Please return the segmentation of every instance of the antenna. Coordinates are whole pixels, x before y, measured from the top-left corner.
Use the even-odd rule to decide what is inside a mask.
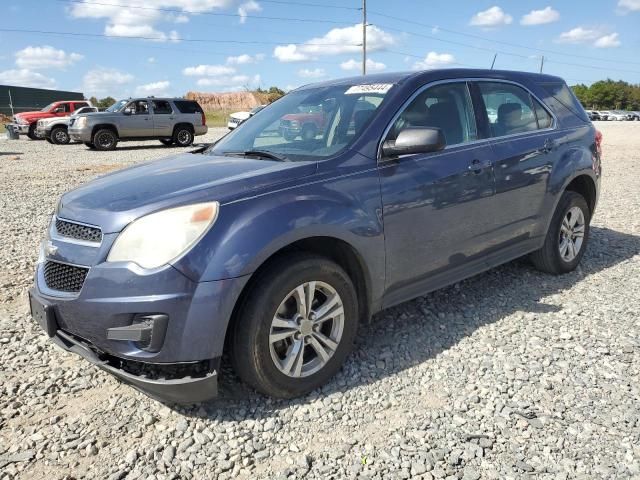
[[[491,66],[491,68],[489,69],[493,70],[495,62],[497,57],[497,52],[496,55],[495,53],[492,61]]]
[[[539,73],[542,73],[543,72],[544,60],[544,55],[542,55],[541,58],[540,68]]]

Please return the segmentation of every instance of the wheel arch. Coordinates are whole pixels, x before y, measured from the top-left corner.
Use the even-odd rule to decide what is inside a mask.
[[[101,130],[102,129],[108,129],[113,131],[118,139],[119,139],[119,132],[117,128],[114,124],[108,123],[102,123],[96,125],[92,127],[91,136],[92,140],[97,131]]]

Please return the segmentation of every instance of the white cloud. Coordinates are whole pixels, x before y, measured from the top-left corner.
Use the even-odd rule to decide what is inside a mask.
[[[308,61],[320,56],[360,52],[362,47],[357,45],[362,42],[362,24],[355,24],[354,26],[332,29],[323,36],[314,38],[301,45],[291,44],[277,46],[274,50],[273,56],[281,62],[291,62]],[[396,39],[391,35],[373,24],[367,28],[367,49],[371,52],[383,50],[394,44]]]
[[[157,29],[156,25],[161,22],[168,21],[183,23],[188,20],[188,15],[173,12],[169,13],[160,9],[173,9],[186,12],[191,14],[232,7],[239,4],[240,0],[157,0],[153,2],[153,8],[148,8],[149,2],[145,0],[129,0],[125,2],[111,4],[106,3],[79,2],[72,5],[69,10],[72,17],[77,18],[106,19],[104,34],[111,36],[138,36],[157,41],[170,41],[179,38],[178,32],[165,32]]]
[[[234,65],[240,65],[256,63],[264,59],[264,54],[257,54],[254,56],[247,54],[243,54],[236,56],[229,56],[226,61],[227,64]]]
[[[60,49],[45,45],[46,46],[29,46],[15,53],[16,61],[16,65],[21,68],[34,70],[41,69],[52,68],[63,69],[81,60],[84,56],[77,53],[68,53]]]
[[[247,15],[253,12],[258,12],[262,10],[262,7],[254,0],[250,0],[238,6],[238,13],[240,16],[240,23],[244,24],[246,21]]]
[[[236,69],[234,67],[223,65],[207,65],[201,64],[201,65],[190,67],[183,69],[183,74],[187,76],[210,76],[212,77],[224,75],[231,75],[236,73]]]
[[[136,95],[143,96],[169,96],[168,90],[169,92],[170,82],[168,81],[159,81],[141,85],[136,87]]]
[[[618,33],[611,33],[613,34],[605,35],[599,38],[594,42],[594,46],[598,48],[609,48],[616,47],[620,46],[621,42],[618,38]]]
[[[89,95],[96,95],[109,94],[113,96],[119,93],[120,90],[134,79],[133,75],[115,69],[105,68],[97,68],[87,72],[83,79],[83,87]]]
[[[418,70],[431,69],[435,68],[444,67],[455,63],[455,58],[453,55],[446,53],[439,53],[432,51],[426,55],[425,60],[418,61],[413,64],[413,69]]]
[[[302,69],[298,71],[298,75],[302,78],[311,79],[315,79],[320,78],[326,76],[326,74],[325,70],[320,68],[315,68],[317,69]]]
[[[512,23],[513,19],[512,15],[506,14],[499,6],[493,6],[488,9],[475,14],[470,21],[470,25],[484,27],[486,28],[495,27],[502,25],[507,25]]]
[[[341,63],[340,66],[343,70],[348,71],[360,71],[362,68],[362,62],[354,59],[350,59]],[[367,72],[374,72],[381,71],[386,69],[386,65],[383,63],[374,61],[373,59],[368,58],[366,62]]]
[[[640,0],[619,0],[617,6],[621,13],[627,13],[633,11],[640,11]]]
[[[13,69],[0,72],[0,84],[5,84],[19,86],[38,88],[43,88],[54,89],[57,85],[55,79],[47,77],[40,73],[27,69]]]
[[[600,36],[600,32],[598,30],[585,28],[581,27],[577,27],[565,32],[561,33],[557,40],[558,42],[562,43],[566,43],[577,44],[589,42],[595,40]]]
[[[520,23],[527,26],[538,25],[551,23],[559,20],[560,16],[559,12],[555,10],[550,6],[547,6],[546,8],[539,10],[533,10],[527,14],[524,15],[521,20]]]

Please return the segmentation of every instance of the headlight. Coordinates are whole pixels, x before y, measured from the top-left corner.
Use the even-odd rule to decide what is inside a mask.
[[[74,123],[75,126],[79,128],[82,128],[86,126],[87,122],[87,117],[79,117]]]
[[[16,123],[24,125],[29,123],[25,120],[25,119],[21,117],[17,117],[16,119]]]
[[[213,224],[217,218],[219,206],[218,202],[209,202],[180,207],[161,211],[142,217],[128,225],[117,238],[107,258],[107,262],[130,261],[149,269],[161,266],[181,256],[197,243]]]

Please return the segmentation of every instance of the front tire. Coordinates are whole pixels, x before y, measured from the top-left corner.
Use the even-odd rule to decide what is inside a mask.
[[[102,151],[110,151],[115,149],[118,143],[118,139],[114,131],[110,129],[101,129],[96,132],[93,137],[92,142],[95,148],[96,149]]]
[[[90,149],[94,150],[96,148],[94,144],[90,142],[83,142],[84,145]]]
[[[42,140],[45,138],[44,137],[37,134],[36,127],[36,123],[32,123],[29,127],[29,129],[27,135],[29,139],[34,140]]]
[[[160,141],[163,145],[168,147],[172,146],[174,142],[173,139],[160,139]]]
[[[234,323],[231,342],[231,358],[234,369],[242,380],[264,394],[279,398],[291,398],[308,393],[326,383],[340,368],[352,347],[358,325],[358,303],[355,289],[350,278],[339,265],[323,257],[307,254],[298,254],[274,261],[265,272],[258,275]]]
[[[531,254],[531,260],[536,268],[545,272],[557,275],[573,271],[578,265],[586,249],[590,230],[590,210],[584,197],[574,191],[565,191],[562,196],[554,213],[543,247]]]
[[[67,145],[70,141],[70,137],[66,128],[61,127],[57,127],[52,130],[50,136],[54,144],[63,145]]]

